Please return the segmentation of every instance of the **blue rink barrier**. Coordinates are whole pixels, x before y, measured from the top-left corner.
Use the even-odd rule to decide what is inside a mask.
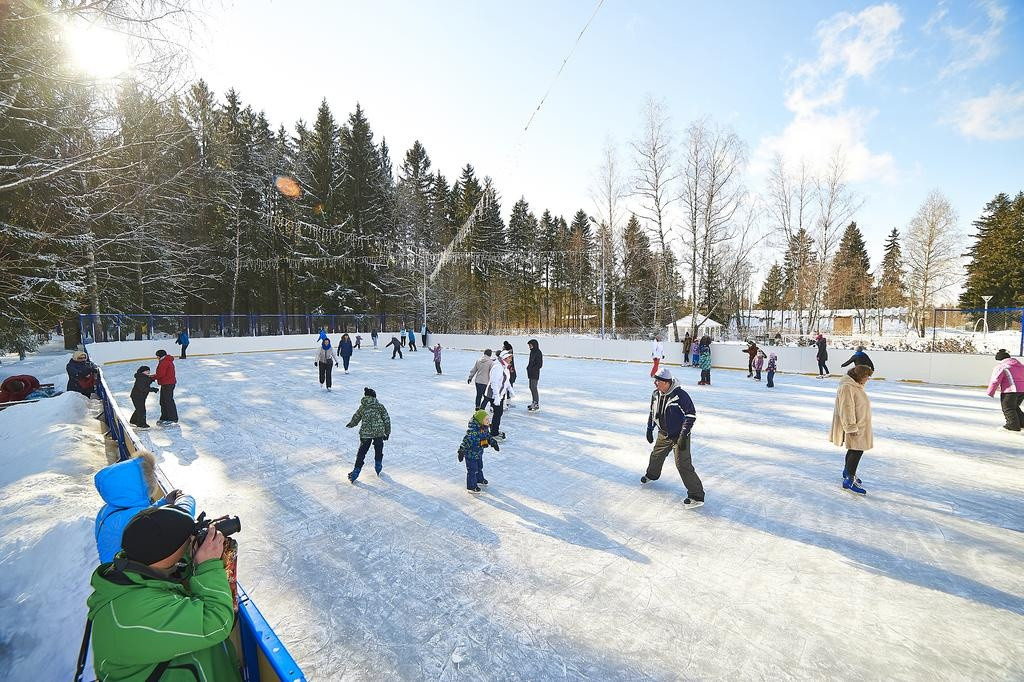
[[[306,678],[296,662],[240,583],[237,584],[239,611],[236,626],[244,682],[304,682]],[[107,436],[117,445],[119,461],[127,460],[144,448],[125,416],[113,398],[101,369],[95,389],[104,406],[102,416]],[[164,473],[156,466],[156,474],[164,493],[174,489]]]

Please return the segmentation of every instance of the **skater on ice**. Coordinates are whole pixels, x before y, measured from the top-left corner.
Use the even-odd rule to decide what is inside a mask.
[[[378,333],[376,329],[371,331],[371,339],[374,350],[378,347]]]
[[[352,428],[360,424],[359,434],[360,442],[353,470],[348,475],[350,482],[354,483],[358,477],[363,466],[367,453],[372,443],[374,450],[374,466],[376,474],[380,476],[382,471],[383,449],[383,442],[389,439],[391,428],[391,423],[388,411],[377,399],[376,393],[373,388],[365,387],[359,407],[345,428]]]
[[[441,359],[442,347],[440,343],[437,343],[431,350],[433,354],[433,358],[434,364],[436,370],[436,374],[440,375],[442,374],[441,365]]]
[[[403,358],[401,347],[402,348],[399,338],[393,336],[390,342],[384,346],[385,348],[393,346],[392,358],[390,359],[395,359],[396,353],[400,360]]]
[[[874,372],[875,368],[869,356],[866,354],[864,346],[861,345],[856,347],[856,352],[845,362],[841,364],[841,367],[845,367],[851,364],[858,365],[863,365],[867,366]]]
[[[487,412],[482,409],[477,409],[469,423],[467,431],[458,449],[457,455],[460,462],[465,461],[467,472],[466,484],[468,493],[477,494],[482,492],[480,485],[489,485],[483,473],[483,452],[486,447],[492,447],[496,452],[501,450],[496,439],[492,437],[489,429],[490,421]]]
[[[1000,402],[1005,421],[1003,428],[1010,431],[1020,432],[1024,427],[1024,411],[1020,408],[1024,402],[1024,364],[1015,358],[1011,357],[1005,349],[1000,349],[995,357],[999,364],[994,368],[987,393],[990,397],[994,396],[997,388],[1000,392]]]
[[[181,346],[180,357],[179,359],[186,359],[187,357],[186,351],[190,341],[189,335],[187,329],[181,329],[176,339],[175,343]]]
[[[410,326],[407,332],[409,348],[410,352],[417,351],[416,344],[416,338],[414,329]]]
[[[360,349],[361,347],[362,336],[361,335],[357,333],[355,337],[354,346],[352,346],[356,349]]]
[[[491,364],[489,372],[489,381],[483,406],[490,403],[492,409],[491,428],[491,433],[494,438],[506,439],[505,433],[500,428],[503,414],[507,403],[514,395],[510,379],[510,375],[503,352],[498,352],[495,361]]]
[[[348,334],[346,333],[339,339],[338,354],[342,361],[342,367],[345,374],[349,374],[349,366],[353,351],[353,345]]]
[[[687,496],[683,503],[684,507],[695,508],[704,504],[705,494],[702,483],[693,466],[691,452],[691,431],[696,420],[696,412],[691,398],[672,376],[667,367],[660,369],[654,380],[655,388],[652,394],[646,437],[648,442],[654,444],[646,473],[641,478],[641,483],[645,484],[660,478],[665,460],[669,452],[673,452],[676,467],[687,491]]]
[[[863,453],[873,447],[870,401],[866,393],[865,386],[873,371],[865,365],[857,365],[852,368],[840,379],[836,397],[830,439],[833,444],[847,448],[843,473],[842,488],[861,495],[867,494],[856,474]]]
[[[134,411],[130,418],[129,423],[139,428],[146,429],[150,428],[147,419],[146,401],[150,393],[157,393],[158,389],[150,386],[157,378],[151,374],[150,366],[144,365],[139,367],[134,376],[134,385],[129,395],[134,407]]]
[[[755,381],[761,382],[761,375],[766,355],[763,350],[759,348],[753,362],[754,376]]]
[[[484,397],[488,385],[491,365],[494,361],[491,349],[484,349],[483,356],[476,361],[470,371],[467,383],[475,383],[476,391],[474,406],[475,409],[480,409],[484,404]]]
[[[826,363],[828,359],[827,346],[827,342],[825,338],[822,334],[818,333],[815,338],[815,344],[817,348],[816,357],[819,373],[818,378],[824,378],[830,373]]]
[[[706,342],[702,339],[699,349],[699,356],[698,365],[701,370],[701,378],[697,385],[711,385],[711,370],[712,366],[710,342]]]
[[[178,416],[173,394],[176,387],[176,374],[173,359],[164,349],[156,351],[156,357],[159,358],[155,376],[159,387],[160,417],[157,423],[164,426],[177,424]]]
[[[652,344],[652,349],[651,353],[652,361],[652,368],[650,373],[650,377],[654,377],[658,371],[660,362],[664,359],[664,347],[661,334],[657,334]]]
[[[699,360],[700,344],[698,340],[694,339],[690,345],[690,362],[691,366],[695,367],[699,367]]]
[[[774,388],[774,378],[777,368],[777,354],[773,352],[768,355],[767,370],[767,381],[766,388]]]
[[[329,339],[323,339],[315,357],[314,366],[318,367],[319,378],[319,382],[322,388],[326,383],[326,390],[330,392],[332,385],[332,369],[338,365],[338,359],[332,346]]]
[[[543,365],[543,355],[536,339],[532,339],[527,343],[530,350],[527,368],[527,373],[532,400],[531,404],[528,408],[529,412],[539,410],[539,385],[540,371]]]
[[[513,390],[517,375],[514,360],[514,353],[510,341],[503,341],[503,351],[502,355],[509,374],[509,385]],[[510,408],[514,407],[510,396],[506,403],[506,407]]]
[[[759,349],[754,341],[748,339],[746,348],[741,351],[748,355],[748,373],[747,377],[750,378],[753,376],[754,368],[754,362]]]

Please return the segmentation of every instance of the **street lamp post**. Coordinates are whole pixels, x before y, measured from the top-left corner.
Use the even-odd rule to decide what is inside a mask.
[[[981,297],[983,298],[985,307],[984,311],[983,324],[983,338],[987,340],[987,336],[989,329],[987,319],[988,308],[990,299],[994,296],[990,295],[985,295]]]

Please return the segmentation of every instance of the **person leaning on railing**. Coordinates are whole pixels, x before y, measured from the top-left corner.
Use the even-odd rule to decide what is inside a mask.
[[[237,653],[229,638],[235,619],[232,594],[223,560],[224,537],[212,524],[202,545],[193,549],[196,524],[190,514],[173,506],[149,507],[135,516],[124,529],[121,551],[112,562],[100,565],[90,579],[94,591],[88,600],[95,671],[99,680],[131,682],[180,680],[241,681]]]

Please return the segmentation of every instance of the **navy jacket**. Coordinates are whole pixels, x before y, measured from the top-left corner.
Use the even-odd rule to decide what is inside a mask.
[[[696,412],[692,400],[675,379],[671,388],[665,395],[656,389],[652,395],[648,426],[649,430],[656,428],[665,433],[670,440],[676,440],[682,435],[688,435],[696,420]]]
[[[863,351],[857,351],[845,362],[840,366],[844,367],[852,363],[855,365],[867,365],[874,371],[875,368],[869,356]]]
[[[353,345],[351,341],[347,340],[343,340],[339,342],[338,350],[338,354],[343,357],[350,357],[353,353]]]
[[[134,374],[135,383],[129,395],[133,398],[144,398],[151,392],[159,392],[156,388],[150,386],[156,380],[155,376],[148,375],[141,371]]]

